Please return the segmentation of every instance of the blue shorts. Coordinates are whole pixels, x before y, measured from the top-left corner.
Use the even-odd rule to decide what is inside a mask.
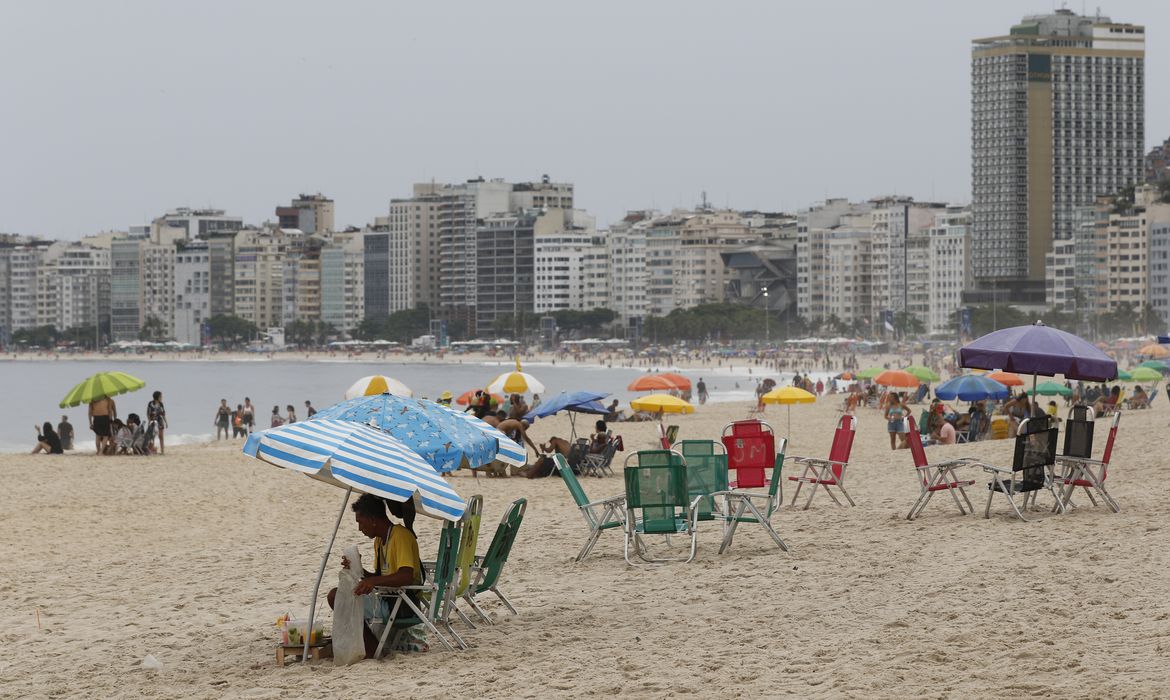
[[[887,429],[889,433],[900,433],[905,432],[903,426],[905,422],[901,419],[895,420],[888,421]]]

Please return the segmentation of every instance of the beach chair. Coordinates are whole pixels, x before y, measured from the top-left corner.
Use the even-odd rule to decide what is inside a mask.
[[[935,493],[946,490],[952,497],[961,514],[966,515],[974,513],[974,508],[964,489],[975,484],[975,480],[959,480],[954,472],[956,468],[977,462],[970,458],[960,458],[932,464],[927,461],[924,444],[913,417],[908,417],[909,433],[909,444],[920,488],[920,494],[907,515],[907,520],[914,520],[925,508]]]
[[[157,421],[147,421],[138,425],[133,434],[131,445],[131,449],[134,454],[141,455],[150,455],[150,444],[156,439],[157,431]]]
[[[1082,456],[1067,455],[1069,451],[1066,443],[1065,455],[1057,457],[1057,464],[1064,468],[1064,472],[1056,480],[1061,489],[1062,506],[1074,505],[1071,500],[1077,486],[1083,488],[1093,505],[1097,505],[1092,491],[1096,491],[1109,509],[1116,513],[1120,511],[1119,505],[1106,489],[1105,484],[1121,416],[1121,412],[1115,412],[1112,417],[1110,428],[1104,451],[1100,460],[1093,460],[1089,454]]]
[[[470,497],[462,520],[463,524],[454,576],[454,583],[449,603],[444,604],[440,611],[440,622],[452,637],[460,648],[467,649],[466,643],[454,630],[451,623],[451,614],[455,613],[468,627],[475,629],[475,624],[456,606],[455,601],[464,595],[471,582],[471,569],[475,556],[482,517],[483,497],[477,494]],[[436,562],[423,562],[424,568],[433,579]]]
[[[711,494],[717,499],[722,499],[723,505],[722,511],[725,515],[724,537],[719,551],[722,553],[730,548],[738,523],[755,523],[761,525],[782,551],[789,551],[788,547],[776,532],[771,522],[772,515],[778,511],[782,503],[781,485],[783,481],[781,471],[785,457],[787,439],[781,437],[779,451],[775,456],[768,490],[764,492],[730,489]],[[766,508],[762,509],[755,501],[766,501]]]
[[[847,414],[838,419],[828,458],[824,459],[811,457],[794,456],[788,459],[799,465],[804,465],[800,475],[787,477],[789,481],[797,482],[797,487],[792,500],[794,506],[803,484],[811,484],[812,490],[803,509],[808,510],[819,486],[821,486],[835,503],[842,505],[830,488],[836,486],[851,506],[855,504],[844,487],[846,472],[856,431],[857,417]]]
[[[612,462],[621,443],[618,439],[610,437],[607,441],[603,451],[599,453],[591,453],[587,452],[581,457],[580,468],[581,473],[601,477],[607,473],[612,474]]]
[[[989,519],[992,502],[996,493],[1003,494],[1016,516],[1022,520],[1028,521],[1014,499],[1017,494],[1024,494],[1023,509],[1027,509],[1029,499],[1034,500],[1035,494],[1042,490],[1048,490],[1053,496],[1058,510],[1063,511],[1063,503],[1056,492],[1049,470],[1055,466],[1058,431],[1046,417],[1022,420],[1017,430],[1013,463],[1011,469],[979,464],[983,469],[995,478],[988,484],[989,494],[984,516]]]
[[[957,443],[970,443],[978,441],[981,437],[982,429],[984,422],[983,416],[981,412],[970,413],[970,419],[967,430],[964,432],[957,434]]]
[[[710,440],[684,440],[674,446],[674,449],[681,453],[685,462],[688,499],[700,498],[696,507],[696,516],[699,521],[710,521],[723,518],[723,514],[719,512],[712,494],[728,490],[728,466],[726,450],[721,443]]]
[[[375,588],[373,594],[379,598],[388,598],[393,601],[391,610],[379,636],[379,642],[373,658],[379,658],[389,639],[391,650],[395,647],[407,628],[422,624],[440,641],[447,650],[453,651],[454,647],[439,630],[437,625],[445,615],[445,606],[453,604],[453,585],[455,578],[459,547],[463,526],[462,520],[458,523],[446,522],[441,530],[439,546],[432,575],[421,585]]]
[[[484,555],[475,557],[473,564],[473,579],[462,597],[483,621],[493,624],[476,600],[478,596],[486,592],[492,592],[512,614],[517,614],[515,609],[505,595],[498,588],[499,580],[515,541],[526,510],[527,499],[521,498],[512,502],[501,518],[493,539]]]
[[[670,450],[672,445],[677,439],[679,431],[679,425],[671,425],[666,427],[660,436],[660,443],[663,450]]]
[[[556,467],[580,511],[590,531],[589,536],[574,561],[581,561],[590,553],[603,531],[623,527],[625,515],[625,494],[597,501],[590,501],[573,471],[563,456],[555,453],[553,459]]]
[[[666,450],[650,450],[633,453],[626,459],[624,473],[626,496],[625,540],[624,555],[627,562],[632,565],[631,549],[645,562],[683,561],[688,562],[694,559],[697,546],[697,508],[702,497],[689,498],[685,462],[681,454]],[[687,535],[690,539],[690,552],[686,557],[651,558],[642,538],[648,535],[663,535],[668,537],[676,534]],[[631,460],[637,460],[633,466]]]
[[[761,488],[766,485],[765,471],[773,467],[776,453],[775,448],[775,433],[769,424],[755,419],[732,422],[724,427],[721,439],[728,456],[728,468],[736,473],[734,478],[729,477],[729,487],[736,489],[752,489]]]

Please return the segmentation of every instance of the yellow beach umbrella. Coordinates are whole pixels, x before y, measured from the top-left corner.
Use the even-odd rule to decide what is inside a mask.
[[[400,381],[384,375],[370,375],[358,380],[345,391],[345,400],[366,396],[379,395],[385,393],[403,397],[413,397],[413,391]]]
[[[533,376],[522,371],[519,359],[515,361],[515,370],[498,376],[485,389],[491,393],[507,395],[513,394],[540,393],[545,393],[545,386]]]
[[[651,413],[671,413],[688,414],[694,412],[694,407],[683,399],[667,394],[652,394],[631,401],[631,407],[636,411],[645,411]]]
[[[767,404],[774,404],[787,405],[788,409],[788,433],[791,434],[791,405],[798,403],[813,403],[817,400],[815,395],[803,389],[793,386],[784,386],[772,390],[766,393],[762,396],[762,401]]]

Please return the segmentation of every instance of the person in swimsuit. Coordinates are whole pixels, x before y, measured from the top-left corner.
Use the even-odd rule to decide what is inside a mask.
[[[228,404],[226,399],[221,399],[221,402],[217,410],[213,420],[217,430],[217,440],[222,439],[229,439],[230,435],[229,431],[232,418],[232,410]]]
[[[106,451],[111,439],[111,423],[117,416],[115,403],[111,397],[103,397],[90,402],[88,411],[90,427],[95,435],[96,452],[101,455]]]
[[[164,432],[167,427],[166,412],[162,400],[162,391],[154,391],[152,397],[152,401],[148,403],[146,414],[148,423],[152,421],[156,422],[156,431],[159,447],[159,454],[165,454]]]

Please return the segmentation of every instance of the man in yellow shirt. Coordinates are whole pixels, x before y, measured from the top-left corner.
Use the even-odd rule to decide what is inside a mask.
[[[368,658],[372,656],[377,646],[377,639],[370,624],[386,623],[390,612],[390,601],[370,595],[376,587],[398,587],[422,584],[423,573],[417,540],[413,530],[415,512],[412,502],[387,501],[370,494],[363,494],[352,505],[359,531],[374,541],[375,555],[374,571],[363,571],[361,580],[353,590],[354,595],[362,595],[366,624],[363,635]],[[393,523],[387,515],[387,509],[402,521],[401,525]],[[329,606],[333,608],[336,591],[335,587],[328,594]],[[425,643],[415,643],[410,647],[414,650],[425,650]],[[342,568],[349,567],[349,560],[342,556]]]

